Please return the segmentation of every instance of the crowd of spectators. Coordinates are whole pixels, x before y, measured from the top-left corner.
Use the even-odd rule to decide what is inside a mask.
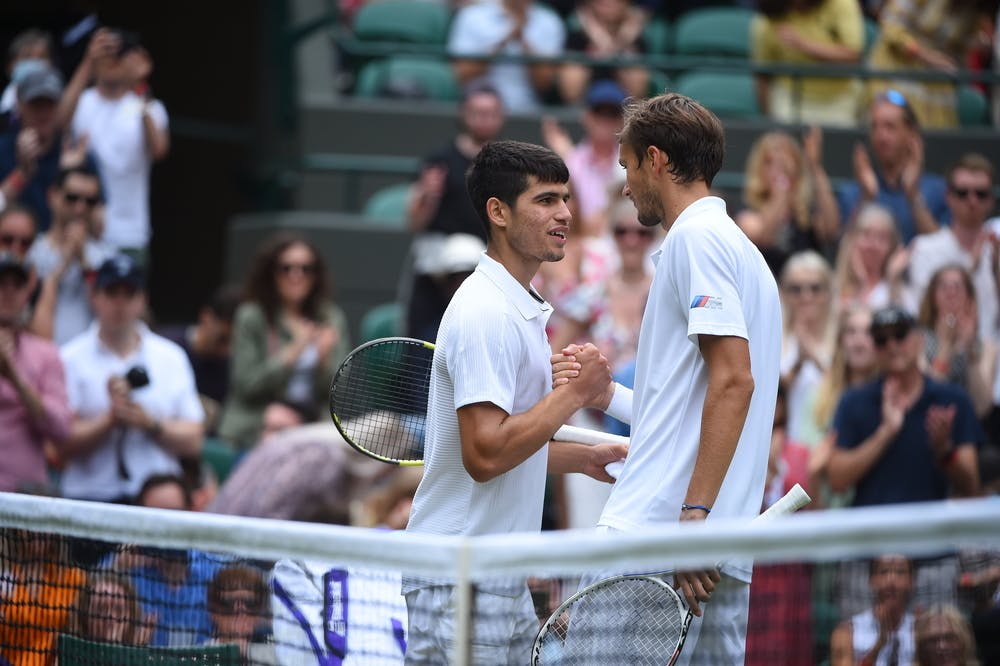
[[[352,346],[346,315],[330,296],[335,268],[306,236],[279,233],[262,244],[242,284],[219,286],[189,325],[154,326],[146,291],[150,264],[150,166],[169,154],[168,114],[148,88],[153,58],[128,31],[101,28],[64,86],[48,34],[29,29],[9,46],[10,83],[0,100],[4,126],[0,139],[0,427],[5,431],[0,489],[186,511],[401,528],[414,480],[329,443],[340,438],[324,415],[330,376]],[[1000,220],[995,215],[996,165],[983,155],[967,153],[940,175],[926,172],[922,128],[955,126],[954,86],[917,80],[863,83],[850,77],[795,80],[761,75],[757,87],[762,107],[774,120],[812,123],[801,139],[788,128],[762,133],[747,156],[741,197],[726,201],[732,217],[763,253],[780,286],[784,315],[781,401],[769,469],[768,498],[800,481],[822,507],[869,506],[995,493],[1000,486]],[[574,223],[564,262],[543,266],[536,287],[556,307],[547,332],[556,351],[571,342],[595,341],[627,383],[661,230],[642,226],[625,197],[616,143],[628,97],[649,93],[643,27],[665,9],[657,3],[602,0],[547,5],[529,0],[467,3],[456,10],[448,46],[463,91],[458,132],[427,158],[411,190],[406,214],[415,249],[403,332],[432,340],[449,298],[484,250],[485,232],[467,197],[463,173],[482,146],[505,133],[505,113],[535,112],[555,100],[578,106],[584,136],[577,142],[553,117],[538,116],[541,137],[570,166]],[[11,535],[27,562],[36,550],[50,561],[42,575],[63,591],[42,623],[92,639],[136,645],[237,643],[245,663],[272,663],[265,645],[271,611],[263,569],[190,551],[108,552],[85,582],[65,544]],[[868,64],[881,69],[923,66],[953,72],[976,49],[988,48],[987,3],[819,1],[760,2],[752,33],[754,59],[767,62]],[[754,589],[780,595],[789,586],[840,606],[832,653],[918,655],[948,640],[966,642],[990,632],[930,600],[958,605],[967,571],[957,553],[943,553],[917,562],[850,563],[840,571],[789,571]],[[546,521],[549,527],[592,526],[607,489],[554,478]],[[851,182],[835,186],[826,172],[821,125],[853,125],[861,119],[869,136],[854,148]],[[240,457],[233,472],[221,480],[202,457],[206,436]],[[558,56],[567,51],[617,61],[612,66],[481,58],[488,55]],[[302,584],[320,564],[285,563],[302,602],[324,592]],[[25,652],[53,650],[54,631],[41,630],[23,642]],[[880,20],[879,36],[867,57],[863,42],[863,16]],[[910,598],[928,600],[926,613],[908,617]],[[580,413],[576,423],[601,428],[594,414]],[[874,606],[895,603],[891,611],[864,610],[874,591]]]

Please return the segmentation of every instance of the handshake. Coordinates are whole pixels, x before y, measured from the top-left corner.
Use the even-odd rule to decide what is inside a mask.
[[[551,356],[552,376],[552,387],[554,391],[565,391],[574,393],[582,406],[603,410],[607,408],[614,392],[610,366],[605,356],[591,342],[580,345],[572,344]]]

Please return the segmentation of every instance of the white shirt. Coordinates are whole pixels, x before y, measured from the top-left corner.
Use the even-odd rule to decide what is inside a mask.
[[[442,319],[432,365],[425,446],[425,464],[423,478],[415,494],[407,531],[423,533],[469,535],[536,532],[540,530],[547,463],[547,444],[515,468],[484,483],[475,482],[463,465],[457,410],[467,405],[489,401],[511,415],[528,411],[551,390],[551,353],[544,329],[552,310],[550,304],[535,299],[502,265],[484,254],[472,275],[458,288]],[[404,593],[420,586],[404,582]],[[523,582],[509,593],[516,594],[523,588]]]
[[[892,649],[892,642],[896,641],[898,646],[896,663],[902,665],[914,663],[915,655],[915,645],[913,631],[914,616],[908,612],[903,617],[899,626],[887,643],[880,651],[875,662],[875,666],[889,666]],[[855,662],[859,662],[875,645],[879,632],[879,622],[874,618],[873,610],[869,609],[851,617],[853,651]]]
[[[653,257],[656,268],[642,323],[637,355],[630,452],[598,524],[622,531],[638,531],[650,526],[677,522],[700,445],[702,411],[707,389],[707,368],[698,346],[698,335],[735,336],[748,339],[755,388],[742,434],[709,519],[744,518],[748,521],[759,513],[764,487],[779,372],[782,321],[777,286],[760,253],[726,213],[723,200],[707,196],[683,210]],[[750,581],[750,561],[731,562],[722,571],[741,580]]]
[[[132,391],[132,399],[158,420],[175,419],[200,422],[205,416],[195,387],[193,371],[185,353],[178,345],[152,332],[143,324],[137,325],[141,343],[129,357],[122,358],[105,346],[98,336],[98,327],[97,322],[60,349],[66,375],[66,388],[70,406],[77,417],[92,418],[106,412],[111,407],[106,383],[112,375],[124,376],[130,368],[140,365],[146,369],[151,384]],[[143,431],[136,428],[121,429],[116,426],[92,453],[69,460],[62,474],[61,485],[63,495],[73,498],[105,501],[137,493],[146,479],[153,474],[175,474],[181,471],[175,456],[165,450]],[[116,447],[123,431],[122,445],[129,479],[122,479],[119,474]]]
[[[149,208],[149,180],[152,158],[147,149],[143,125],[143,109],[147,103],[142,97],[130,91],[118,99],[106,99],[93,87],[81,94],[72,122],[72,132],[77,137],[86,134],[89,138],[89,146],[96,158],[107,200],[105,215],[106,226],[103,239],[118,248],[142,248],[148,245],[151,234]],[[165,107],[156,99],[148,102],[148,112],[156,127],[164,131],[169,124]]]
[[[93,319],[83,265],[75,260],[67,268],[59,282],[57,298],[53,315],[53,341],[58,345],[63,345],[89,327]],[[56,270],[62,261],[62,254],[53,244],[50,237],[47,233],[35,241],[29,250],[28,257],[40,277],[44,278]],[[84,247],[84,261],[87,269],[96,269],[107,259],[115,255],[115,249],[103,241],[87,240]]]
[[[511,32],[513,25],[511,17],[500,2],[484,2],[465,6],[456,13],[449,36],[448,51],[451,56],[458,57],[463,55],[480,56],[493,54],[497,44]],[[528,112],[536,110],[540,104],[530,80],[528,65],[514,61],[498,61],[487,66],[486,80],[500,93],[506,110],[512,112]],[[558,15],[546,7],[531,2],[523,32],[524,40],[529,44],[533,55],[542,56],[557,55],[562,52],[565,39],[565,27]],[[522,55],[525,51],[520,43],[507,43],[499,53],[506,55]]]

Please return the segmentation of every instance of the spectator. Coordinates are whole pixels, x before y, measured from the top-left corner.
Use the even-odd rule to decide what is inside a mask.
[[[736,215],[736,222],[761,251],[775,276],[780,275],[785,261],[793,253],[808,249],[823,250],[831,245],[839,235],[836,205],[826,172],[822,165],[822,132],[814,127],[804,137],[804,151],[790,135],[782,131],[767,132],[755,141],[747,158],[743,196],[746,207]]]
[[[413,498],[422,476],[422,469],[415,467],[400,467],[391,473],[388,479],[381,480],[372,489],[365,492],[359,500],[352,503],[352,525],[364,527],[374,527],[390,530],[403,530],[407,525]]]
[[[535,111],[551,89],[556,78],[557,64],[553,62],[518,62],[517,57],[552,57],[562,54],[565,37],[565,28],[559,16],[543,5],[532,0],[501,0],[494,2],[469,4],[458,10],[452,23],[447,50],[453,59],[456,76],[463,85],[482,76],[499,92],[505,107],[509,112],[522,113]]]
[[[905,302],[907,295],[902,277],[909,259],[909,253],[900,246],[899,235],[890,210],[879,204],[867,203],[860,208],[854,223],[842,239],[835,268],[834,286],[839,307],[844,307],[854,304],[861,304],[873,310],[896,304],[911,310],[916,310]]]
[[[220,569],[208,586],[207,603],[212,625],[212,639],[206,643],[212,645],[235,644],[239,647],[241,663],[247,666],[270,666],[278,663],[274,646],[258,640],[270,633],[270,616],[268,587],[260,570],[252,566],[241,564],[232,564]]]
[[[245,450],[259,438],[263,410],[271,402],[282,400],[306,405],[316,413],[328,402],[330,376],[351,348],[345,314],[328,297],[327,267],[317,248],[303,237],[279,233],[261,247],[248,275],[245,291],[246,301],[237,310],[234,321],[230,388],[219,429],[222,438]]]
[[[190,487],[182,476],[171,474],[155,474],[146,478],[136,497],[136,505],[148,508],[166,509],[180,511],[192,511],[192,497]]]
[[[206,433],[214,433],[218,424],[221,407],[227,397],[230,372],[232,325],[235,311],[239,303],[239,289],[233,285],[225,285],[215,290],[209,300],[202,305],[198,312],[197,320],[194,324],[168,327],[159,330],[160,334],[176,343],[185,351],[193,369],[197,389],[206,412]]]
[[[873,602],[870,608],[840,623],[831,636],[831,666],[853,666],[857,664],[912,664],[915,653],[914,630],[914,616],[909,609],[914,583],[914,566],[912,561],[902,555],[884,555],[870,560],[868,580]]]
[[[626,92],[614,81],[602,80],[590,86],[586,94],[586,108],[582,115],[582,124],[586,135],[575,147],[569,136],[552,117],[545,117],[542,122],[542,132],[546,145],[562,157],[570,170],[572,190],[576,196],[580,220],[579,233],[587,239],[607,239],[610,230],[607,215],[608,208],[615,200],[621,188],[616,186],[624,179],[624,172],[619,163],[619,147],[618,134],[623,124],[623,104],[626,98]]]
[[[0,646],[3,646],[2,658],[13,666],[43,666],[54,662],[58,634],[68,629],[85,579],[84,572],[70,564],[67,542],[60,536],[9,528],[4,530],[3,546],[7,562],[4,573],[3,620],[0,624]]]
[[[574,14],[569,20],[570,29],[566,38],[566,52],[583,54],[590,58],[615,61],[615,65],[568,61],[560,67],[558,80],[561,98],[565,103],[574,104],[582,100],[591,81],[614,80],[626,91],[627,96],[639,98],[649,95],[649,73],[638,59],[647,49],[643,37],[647,13],[630,0],[585,0],[578,3]]]
[[[22,324],[30,292],[29,267],[8,251],[0,251],[0,429],[3,433],[4,456],[0,466],[0,491],[24,490],[28,487],[43,488],[49,484],[45,445],[50,442],[60,449],[69,434],[71,418],[66,392],[64,372],[56,346],[24,330]]]
[[[945,182],[938,176],[924,173],[924,146],[917,117],[906,96],[891,88],[875,98],[869,109],[869,140],[875,160],[874,166],[865,147],[859,143],[855,146],[853,157],[854,182],[848,183],[837,193],[842,221],[852,222],[862,203],[876,201],[892,211],[903,243],[907,244],[918,234],[930,233],[951,221],[945,199]]]
[[[74,138],[85,141],[95,156],[107,196],[106,221],[103,239],[116,248],[130,255],[144,266],[148,263],[148,245],[151,234],[149,203],[149,180],[152,163],[166,157],[170,146],[167,111],[160,101],[151,97],[146,80],[153,67],[151,56],[139,43],[136,35],[124,31],[101,28],[92,38],[82,61],[73,76],[59,109],[60,120],[71,127]],[[87,88],[92,79],[94,86]]]
[[[993,210],[995,202],[992,190],[995,179],[994,165],[985,157],[978,154],[966,154],[948,170],[946,202],[951,214],[951,225],[915,239],[912,245],[909,270],[910,285],[916,302],[920,302],[934,273],[947,264],[959,264],[970,272],[976,293],[979,319],[978,334],[982,340],[995,340],[1000,334],[1000,296],[994,270],[997,247],[991,241],[986,222]]]
[[[962,68],[968,52],[974,48],[983,50],[990,42],[981,29],[981,20],[992,20],[986,9],[990,2],[959,0],[889,0],[880,12],[878,37],[869,54],[868,63],[871,68],[882,70],[928,70],[952,74]],[[923,126],[930,128],[949,128],[958,126],[957,99],[954,84],[949,81],[903,80],[874,80],[871,85],[872,92],[877,94],[893,88],[905,95]]]
[[[102,571],[93,571],[88,574],[86,584],[81,591],[73,632],[76,636],[88,640],[124,645],[146,645],[153,626],[142,613],[134,587],[128,578],[114,572]]]
[[[95,240],[93,232],[97,224],[96,211],[101,202],[101,187],[97,173],[85,166],[61,169],[47,196],[53,220],[51,228],[34,242],[28,255],[41,280],[41,289],[33,311],[31,329],[37,334],[62,345],[86,330],[93,320],[93,314],[89,300],[87,277],[105,261],[114,255],[114,249],[101,241]]]
[[[483,84],[472,84],[465,89],[460,109],[460,131],[448,145],[425,159],[419,179],[412,187],[407,212],[409,228],[418,234],[414,240],[414,275],[408,302],[406,321],[407,336],[434,341],[439,321],[447,305],[440,289],[441,256],[447,237],[454,234],[465,234],[477,237],[485,244],[486,230],[473,207],[465,184],[465,173],[484,144],[498,137],[504,122],[503,102],[495,89]]]
[[[934,604],[917,615],[914,624],[914,638],[916,645],[915,666],[976,666],[980,663],[976,656],[976,646],[969,623],[956,607],[946,604]]]
[[[979,656],[984,664],[1000,663],[1000,634],[996,631],[1000,623],[1000,589],[1000,552],[994,551],[979,552],[967,551],[961,554],[962,572],[959,582],[961,598],[969,601],[970,620]]]
[[[50,34],[34,27],[20,33],[13,39],[8,49],[7,72],[10,80],[0,97],[0,131],[6,130],[16,111],[17,95],[17,86],[27,75],[52,65],[52,39]]]
[[[751,28],[752,56],[755,63],[763,64],[780,63],[810,65],[815,66],[825,64],[848,65],[860,62],[864,43],[864,33],[862,15],[857,0],[761,0],[758,4],[759,15],[755,18]],[[847,127],[854,126],[857,121],[857,101],[860,85],[854,78],[776,76],[762,73],[756,77],[760,107],[773,119],[783,123],[803,123]]]
[[[801,443],[807,440],[806,427],[810,420],[807,400],[828,368],[833,353],[836,329],[836,318],[831,290],[832,284],[832,273],[828,263],[817,252],[805,251],[792,256],[785,265],[781,275],[780,283],[784,317],[784,334],[781,366],[782,380],[787,392],[787,436],[794,442]]]
[[[46,231],[50,223],[50,213],[47,201],[47,190],[56,178],[60,164],[61,141],[56,109],[63,92],[62,80],[55,69],[48,67],[27,74],[17,86],[17,120],[0,138],[0,204],[19,202],[28,206],[37,217],[39,231]]]
[[[96,274],[92,297],[96,323],[61,348],[67,379],[67,391],[75,416],[65,455],[67,462],[61,478],[63,494],[69,497],[102,501],[130,502],[148,476],[159,473],[181,473],[178,457],[200,455],[203,412],[198,400],[191,368],[181,348],[153,333],[139,320],[146,307],[144,270],[128,255],[118,255],[102,263]]]
[[[29,209],[18,204],[13,204],[0,211],[0,251],[8,252],[21,260],[25,260],[35,240],[37,227],[34,213]]]
[[[928,363],[928,374],[937,381],[959,385],[968,392],[978,416],[985,416],[992,404],[992,382],[995,370],[996,350],[994,339],[981,337],[978,330],[976,291],[970,275],[961,265],[947,265],[933,274],[920,306],[919,320],[926,333],[926,359]]]

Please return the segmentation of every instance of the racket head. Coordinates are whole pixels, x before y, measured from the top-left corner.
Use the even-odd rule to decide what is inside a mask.
[[[674,663],[686,637],[692,615],[672,586],[657,576],[639,575],[623,575],[604,579],[577,592],[557,608],[540,629],[533,644],[531,666],[551,666],[562,664],[665,666]]]
[[[330,392],[330,412],[335,426],[348,444],[363,454],[386,463],[407,466],[423,465],[424,429],[434,348],[432,343],[406,337],[390,337],[369,341],[350,352],[333,376]]]

